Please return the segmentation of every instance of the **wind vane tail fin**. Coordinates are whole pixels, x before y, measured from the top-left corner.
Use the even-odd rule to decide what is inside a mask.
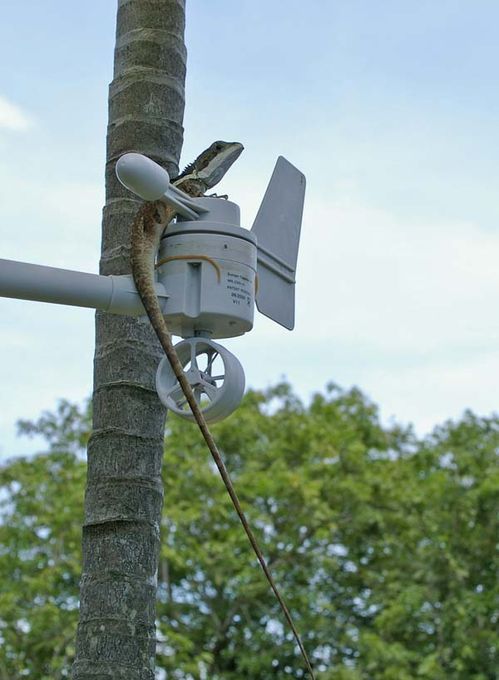
[[[295,306],[295,276],[305,192],[305,176],[283,157],[279,156],[270,181],[253,225],[252,232],[257,236],[258,254],[257,272],[258,276],[258,290],[256,296],[256,304],[260,312],[290,330],[294,328]]]

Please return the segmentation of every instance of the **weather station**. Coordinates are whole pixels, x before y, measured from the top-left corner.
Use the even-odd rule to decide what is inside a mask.
[[[192,198],[171,184],[167,171],[147,157],[136,153],[122,155],[116,165],[116,173],[121,183],[136,195],[147,201],[161,200],[176,211],[176,220],[168,225],[162,237],[155,268],[155,286],[162,313],[171,334],[182,338],[175,350],[207,423],[223,419],[235,410],[242,399],[245,383],[244,371],[238,359],[215,340],[240,336],[253,328],[255,303],[259,312],[291,331],[294,327],[295,307],[295,277],[305,191],[305,176],[283,157],[279,157],[251,230],[241,227],[239,206],[234,202],[217,197]],[[0,259],[0,296],[93,308],[116,314],[142,316],[145,311],[131,275],[106,276]],[[156,375],[156,388],[160,399],[167,408],[181,417],[192,420],[193,416],[182,389],[165,355],[160,362]]]

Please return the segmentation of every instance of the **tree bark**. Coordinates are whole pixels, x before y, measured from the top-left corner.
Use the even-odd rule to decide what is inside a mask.
[[[156,648],[155,605],[163,488],[161,477],[165,412],[156,395],[153,378],[162,352],[146,318],[136,319],[97,312],[96,318],[96,344],[94,364],[93,431],[88,447],[88,471],[83,532],[83,564],[80,598],[80,617],[72,676],[74,680],[153,680]],[[126,152],[135,151],[146,154],[175,174],[182,144],[186,53],[184,42],[185,0],[118,0],[117,26],[113,81],[110,86],[106,171],[106,202],[103,213],[102,244],[100,270],[105,275],[129,273],[130,224],[139,204],[118,182],[115,175],[115,161]]]

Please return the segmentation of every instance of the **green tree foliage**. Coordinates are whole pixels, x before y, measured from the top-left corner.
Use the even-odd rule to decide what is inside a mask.
[[[286,384],[264,392],[250,392],[236,414],[216,427],[214,431],[249,516],[323,680],[398,680],[421,679],[490,680],[496,676],[498,638],[495,545],[497,536],[499,417],[481,418],[467,412],[459,423],[447,423],[419,443],[408,429],[381,426],[377,410],[358,390],[344,391],[333,385],[305,407]],[[225,491],[194,426],[172,417],[168,422],[164,470],[165,496],[158,597],[158,664],[167,678],[229,680],[243,678],[305,678],[298,654],[232,510]],[[65,677],[72,656],[80,566],[79,539],[85,470],[81,454],[89,429],[88,415],[64,401],[55,415],[46,414],[36,423],[23,423],[23,431],[47,436],[52,450],[47,454],[8,462],[0,470],[1,551],[0,556],[0,679],[26,676],[38,679]]]
[[[43,435],[51,444],[51,452],[29,458],[19,458],[6,463],[0,471],[0,680],[8,680],[24,677],[43,680],[65,677],[74,651],[73,641],[77,619],[79,577],[81,572],[81,543],[82,503],[86,471],[83,461],[75,453],[84,446],[88,435],[90,423],[88,408],[83,410],[62,400],[55,414],[44,413],[36,423],[19,422],[19,429],[22,433]]]

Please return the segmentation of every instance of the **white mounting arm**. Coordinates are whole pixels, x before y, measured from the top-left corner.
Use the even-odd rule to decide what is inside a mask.
[[[145,311],[131,276],[105,276],[15,261],[0,259],[0,296],[6,297],[99,309],[113,313],[134,316],[144,315]],[[160,303],[165,302],[168,297],[162,284],[156,281],[155,287]]]

